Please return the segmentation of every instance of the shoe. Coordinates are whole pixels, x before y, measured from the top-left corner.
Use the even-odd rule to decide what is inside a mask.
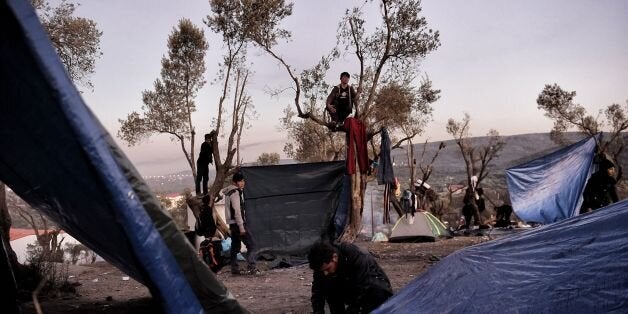
[[[246,275],[247,273],[247,271],[236,269],[232,269],[231,272],[232,275]]]
[[[256,268],[251,268],[253,269],[248,269],[246,272],[247,275],[255,276],[259,276],[263,274],[260,270]]]

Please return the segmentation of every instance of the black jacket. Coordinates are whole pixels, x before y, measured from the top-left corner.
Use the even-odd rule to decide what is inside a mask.
[[[202,142],[199,154],[197,161],[197,165],[200,167],[208,167],[208,164],[213,163],[212,151],[213,149],[213,145],[207,142]]]
[[[338,250],[339,259],[336,273],[332,276],[325,276],[321,271],[315,271],[312,286],[312,296],[311,300],[314,313],[324,313],[325,300],[326,294],[330,291],[335,291],[340,292],[349,312],[354,311],[361,312],[360,308],[362,304],[369,303],[365,299],[369,290],[374,289],[382,290],[392,296],[392,288],[389,280],[384,272],[369,253],[362,250],[353,244],[347,243],[341,243],[335,246]]]
[[[583,208],[590,208],[594,210],[611,204],[618,201],[618,198],[615,185],[616,185],[616,180],[607,174],[604,169],[593,174],[587,183],[583,195]]]

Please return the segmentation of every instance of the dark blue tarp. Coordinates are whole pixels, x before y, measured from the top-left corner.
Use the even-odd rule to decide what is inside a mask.
[[[451,254],[402,289],[378,309],[374,313],[626,313],[628,306],[628,199],[602,209],[525,232],[466,248]]]
[[[594,138],[590,137],[574,144],[556,151],[550,154],[506,170],[507,180],[510,197],[514,211],[520,219],[528,222],[551,223],[575,216],[582,202],[582,195],[586,182],[590,176],[596,143]]]
[[[196,252],[159,203],[135,169],[84,103],[68,76],[29,1],[21,0],[0,1],[0,179],[30,205],[44,213],[64,230],[126,273],[149,287],[152,294],[161,301],[165,311],[171,313],[201,313],[205,310],[216,312],[242,312],[240,306],[197,256]]]

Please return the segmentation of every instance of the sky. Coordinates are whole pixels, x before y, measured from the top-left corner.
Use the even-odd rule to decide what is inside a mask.
[[[449,118],[461,120],[465,111],[471,115],[471,136],[481,136],[494,128],[502,135],[548,132],[553,124],[537,107],[536,98],[546,84],[558,83],[565,90],[578,92],[575,100],[593,113],[613,103],[624,104],[628,99],[628,0],[557,0],[553,1],[469,0],[423,0],[423,13],[432,29],[440,31],[441,46],[422,61],[421,75],[428,75],[435,88],[441,89],[441,98],[434,105],[434,120],[427,126],[427,132],[414,142],[446,140],[451,138],[444,129]],[[216,116],[220,87],[211,83],[216,75],[223,45],[220,37],[212,33],[202,22],[210,10],[207,0],[132,0],[82,0],[76,14],[94,20],[103,34],[101,40],[102,57],[97,61],[95,74],[91,78],[95,89],[83,91],[84,100],[144,176],[167,174],[189,169],[179,145],[164,135],[157,135],[133,147],[129,147],[116,137],[120,125],[118,121],[133,111],[141,111],[141,91],[151,89],[161,70],[160,60],[167,53],[166,40],[181,18],[188,18],[204,31],[209,44],[206,78],[208,82],[196,98],[197,111],[193,118],[199,135],[211,130],[210,120]],[[279,119],[285,106],[293,105],[294,94],[287,93],[278,97],[269,95],[268,89],[282,89],[292,86],[285,70],[272,59],[254,48],[250,48],[248,57],[254,72],[249,90],[259,116],[242,136],[242,154],[245,162],[255,161],[262,152],[275,152],[286,158],[282,150],[288,136],[279,129]],[[278,51],[297,72],[312,66],[335,45],[337,26],[346,9],[363,3],[362,1],[296,0],[292,15],[280,26],[292,32],[292,41],[280,45]],[[333,65],[325,81],[336,85],[340,72],[359,73],[359,64],[353,55],[345,55]],[[380,23],[379,10],[376,5],[367,9],[367,22],[370,27]]]

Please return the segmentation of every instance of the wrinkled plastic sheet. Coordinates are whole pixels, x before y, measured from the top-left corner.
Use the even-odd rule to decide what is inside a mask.
[[[587,181],[591,173],[593,157],[596,144],[594,138],[590,137],[542,157],[508,169],[506,171],[508,187],[513,209],[518,217],[524,221],[547,224],[562,220],[577,215],[582,201],[582,194]]]
[[[628,233],[628,201],[625,200],[602,209],[531,230],[463,249],[448,256],[399,291],[373,313],[624,313],[628,307]]]
[[[247,223],[253,234],[259,253],[272,253],[282,255],[303,255],[312,243],[324,237],[330,237],[334,232],[333,222],[334,215],[339,205],[344,175],[344,162],[335,162],[312,163],[266,166],[243,167],[242,172],[246,181],[245,194],[245,200],[247,215]]]
[[[195,251],[159,203],[135,169],[84,103],[80,95],[68,77],[29,1],[10,0],[0,3],[0,83],[0,181],[4,182],[18,195],[32,206],[45,214],[69,234],[132,277],[148,286],[153,294],[160,300],[165,311],[172,313],[201,313],[203,309],[218,312],[243,312],[238,304],[198,257]]]

